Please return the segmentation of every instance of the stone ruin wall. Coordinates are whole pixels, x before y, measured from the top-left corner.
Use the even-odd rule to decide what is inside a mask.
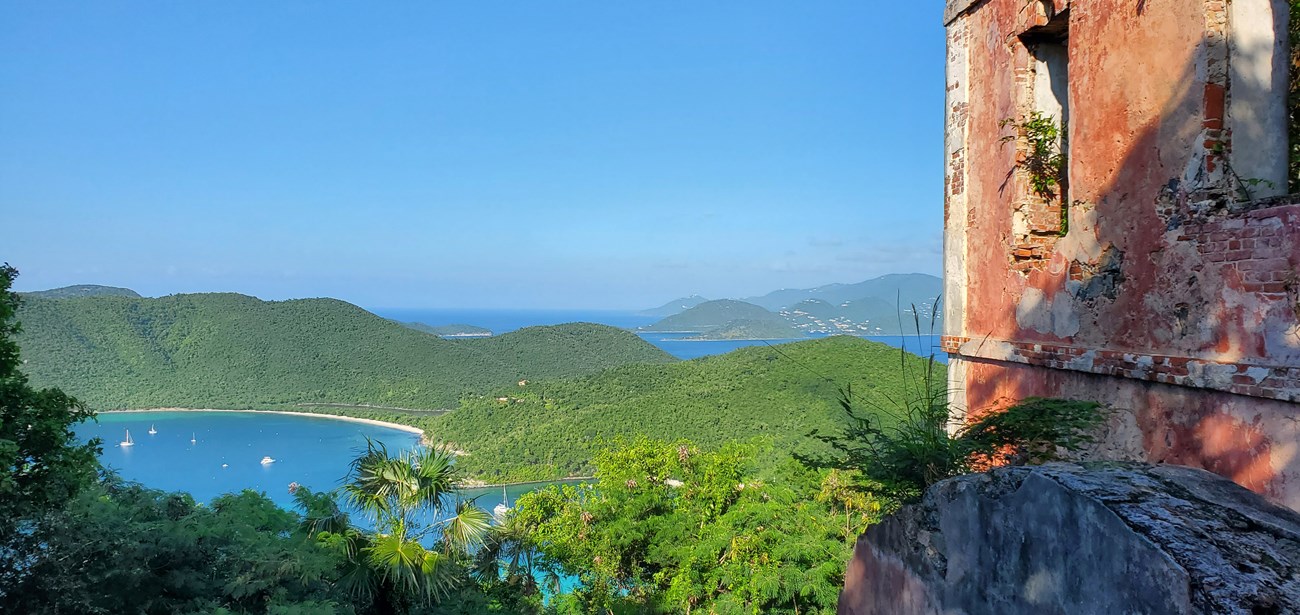
[[[1116,410],[1099,455],[1201,467],[1223,475],[1290,507],[1300,509],[1300,198],[1275,195],[1287,182],[1269,162],[1286,159],[1285,114],[1276,131],[1258,130],[1285,110],[1285,71],[1280,72],[1285,26],[1259,17],[1287,7],[1280,0],[1057,0],[951,0],[946,18],[948,41],[945,231],[945,350],[952,355],[950,377],[954,404],[978,414],[1032,395],[1101,400]],[[1048,200],[1035,196],[1017,162],[1021,146],[1001,141],[1015,130],[999,124],[1033,109],[1039,66],[1021,34],[1059,22],[1068,24],[1069,193],[1065,199]]]

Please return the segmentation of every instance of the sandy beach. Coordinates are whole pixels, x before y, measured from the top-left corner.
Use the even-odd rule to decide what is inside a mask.
[[[354,417],[332,414],[275,410],[238,410],[216,409],[176,408],[150,408],[146,409],[110,410],[102,413],[139,412],[222,412],[279,414],[356,422],[396,429],[419,435],[424,443],[425,435],[422,429],[402,424],[363,418]]]

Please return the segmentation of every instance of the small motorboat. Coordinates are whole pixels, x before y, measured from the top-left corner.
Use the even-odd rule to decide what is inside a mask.
[[[276,462],[276,460],[269,456],[264,456],[260,462],[263,465],[268,465]]]
[[[129,447],[134,446],[134,442],[130,435],[129,430],[125,430],[125,439],[120,444],[121,447]]]
[[[158,433],[155,426],[151,425],[150,429],[148,432],[149,435],[155,435]]]

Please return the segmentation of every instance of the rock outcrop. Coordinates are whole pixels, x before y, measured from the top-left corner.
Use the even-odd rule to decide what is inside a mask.
[[[1187,467],[1110,463],[1080,465],[1060,463],[1036,467],[1015,467],[947,480],[930,487],[921,503],[905,507],[859,537],[838,610],[841,615],[1020,615],[1236,614],[1255,615],[1300,613],[1300,513],[1280,507],[1217,475]]]

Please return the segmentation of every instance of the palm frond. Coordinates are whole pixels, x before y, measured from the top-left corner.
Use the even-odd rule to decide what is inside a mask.
[[[486,538],[491,528],[492,517],[488,512],[476,506],[472,500],[458,502],[456,506],[456,515],[446,520],[443,530],[443,535],[448,547],[459,552],[468,552],[484,544]]]

